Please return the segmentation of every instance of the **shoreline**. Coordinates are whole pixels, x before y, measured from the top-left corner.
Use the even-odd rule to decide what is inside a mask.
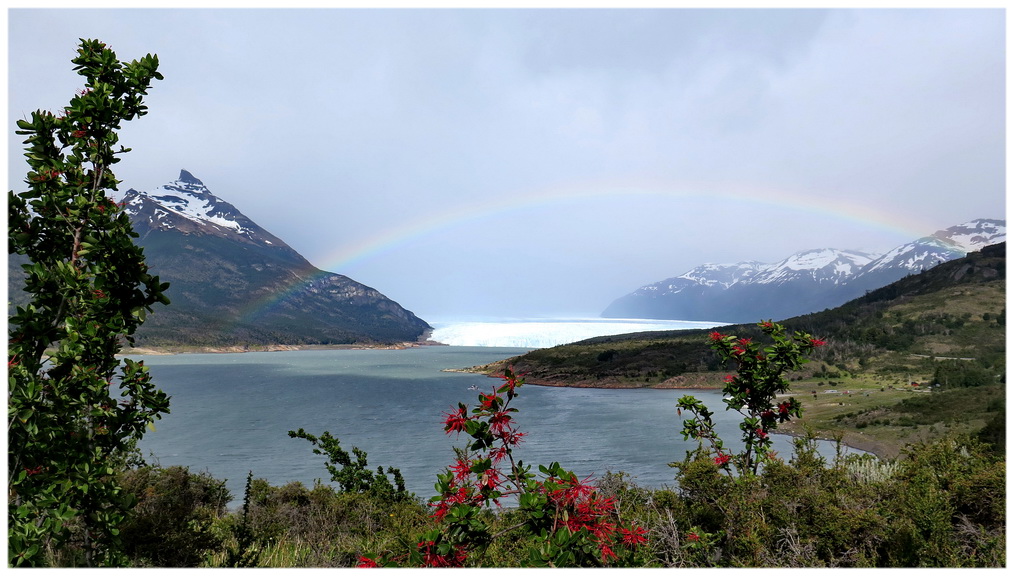
[[[304,344],[296,345],[280,344],[211,346],[147,347],[141,346],[128,348],[119,352],[116,356],[155,356],[193,354],[232,354],[266,352],[329,350],[398,350],[434,346],[447,346],[444,344],[428,340],[411,342],[364,344]]]

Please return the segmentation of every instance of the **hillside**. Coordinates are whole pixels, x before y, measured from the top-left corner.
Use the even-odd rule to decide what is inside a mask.
[[[792,394],[803,400],[805,425],[827,438],[839,435],[850,445],[894,457],[905,443],[952,433],[978,434],[1001,449],[1005,441],[1005,242],[902,279],[831,310],[782,320],[787,329],[806,331],[827,342],[798,373],[791,374]],[[554,386],[598,387],[721,388],[724,376],[733,368],[722,365],[708,345],[708,330],[650,332],[595,338],[572,344],[535,351],[473,370],[494,375],[510,364],[531,384]],[[720,331],[745,337],[762,337],[755,324],[724,326]]]
[[[996,369],[1003,370],[1005,343],[1005,242],[905,278],[833,309],[781,320],[790,329],[807,331],[828,341],[815,360],[845,368],[888,371],[909,369],[921,363],[921,356],[974,357]],[[505,361],[528,375],[528,381],[544,385],[651,387],[681,387],[717,384],[705,373],[721,369],[707,345],[707,330],[647,332],[594,338],[567,345],[538,350]],[[726,326],[722,331],[750,337],[761,334],[751,323]]]

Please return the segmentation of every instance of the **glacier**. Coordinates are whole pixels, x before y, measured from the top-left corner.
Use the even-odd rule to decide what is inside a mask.
[[[454,346],[533,348],[547,348],[595,337],[649,331],[696,329],[706,329],[725,324],[718,322],[613,318],[542,318],[536,319],[496,319],[463,321],[447,320],[429,320],[434,329],[429,339],[434,342]]]

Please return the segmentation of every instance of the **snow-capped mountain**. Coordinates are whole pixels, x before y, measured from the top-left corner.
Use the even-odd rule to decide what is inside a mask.
[[[139,342],[179,343],[195,345],[242,344],[333,344],[413,341],[431,327],[378,291],[342,275],[319,270],[279,238],[257,225],[231,204],[217,197],[198,179],[184,169],[177,180],[147,192],[130,189],[124,196],[123,205],[139,237],[136,242],[144,247],[149,268],[170,284],[168,295],[173,303],[152,316],[139,331]]]
[[[775,264],[761,266],[756,274],[749,278],[749,282],[760,284],[782,284],[799,281],[809,280],[821,285],[828,284],[837,285],[845,282],[874,259],[876,255],[859,251],[825,248],[801,251]]]
[[[744,262],[735,264],[704,264],[676,277],[645,286],[615,301],[602,313],[602,317],[623,317],[733,322],[750,322],[769,318],[780,319],[840,305],[868,291],[990,245],[1005,241],[1005,220],[979,219],[946,229],[898,247],[880,256],[855,250],[815,249],[798,252],[777,263]]]

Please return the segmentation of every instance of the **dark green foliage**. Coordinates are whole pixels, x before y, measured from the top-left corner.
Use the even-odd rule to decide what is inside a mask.
[[[230,547],[227,551],[225,566],[232,567],[256,567],[262,551],[254,535],[250,519],[250,507],[252,496],[253,474],[250,470],[245,485],[243,506],[239,522],[234,529],[236,543],[235,547]]]
[[[719,369],[722,365],[719,359],[693,338],[673,338],[658,336],[654,333],[638,333],[643,340],[633,340],[631,335],[603,337],[589,340],[579,345],[567,345],[531,351],[525,355],[501,363],[505,365],[512,363],[534,381],[551,380],[554,375],[566,374],[569,382],[593,383],[602,381],[617,382],[624,385],[641,386],[647,384],[657,384],[667,379],[691,372]]]
[[[905,458],[892,462],[881,462],[870,456],[850,456],[829,464],[816,454],[813,442],[802,439],[790,462],[773,461],[759,475],[729,478],[709,459],[688,459],[678,464],[680,489],[677,495],[657,490],[647,514],[655,520],[656,561],[665,566],[876,567],[941,567],[1004,566],[1005,522],[1004,462],[990,455],[976,442],[948,440],[912,446]]]
[[[254,479],[250,486],[248,504],[243,513],[247,520],[233,517],[233,534],[240,535],[238,522],[245,522],[253,543],[250,548],[258,550],[262,564],[265,560],[265,552],[273,547],[289,547],[299,550],[291,565],[299,567],[353,567],[370,544],[386,549],[408,539],[410,532],[418,531],[428,523],[425,506],[415,500],[394,501],[375,497],[367,493],[338,493],[330,485],[316,484],[311,490],[297,481],[278,487],[272,486],[262,479]],[[226,559],[225,566],[237,565],[231,560]]]
[[[325,431],[319,438],[306,432],[301,428],[297,431],[288,431],[289,437],[306,439],[314,445],[313,453],[326,456],[329,460],[324,464],[331,475],[331,480],[338,483],[340,493],[365,493],[379,499],[394,502],[407,501],[415,498],[406,490],[403,476],[398,468],[388,467],[386,474],[381,466],[374,472],[368,469],[367,453],[356,447],[351,448],[356,459],[341,447],[339,439]],[[391,474],[394,484],[388,479],[387,474]]]
[[[145,467],[127,471],[120,478],[124,489],[138,500],[122,527],[124,550],[135,566],[192,567],[200,565],[209,554],[222,548],[222,539],[212,531],[213,522],[224,514],[231,497],[223,481],[216,480],[206,473],[194,474],[184,467],[174,466],[169,468]]]
[[[985,426],[977,435],[976,438],[991,448],[995,455],[1001,456],[1006,453],[1006,420],[1005,409],[1001,409],[990,417]]]
[[[117,483],[115,464],[122,461],[149,424],[168,411],[168,397],[154,386],[144,364],[116,357],[125,342],[132,344],[134,333],[156,303],[167,304],[166,285],[149,273],[142,250],[133,244],[134,233],[126,215],[106,194],[118,185],[111,168],[127,150],[117,146],[120,123],[147,113],[142,101],[151,82],[159,78],[157,57],[149,55],[128,63],[120,62],[113,51],[97,40],[82,40],[73,64],[86,85],[59,114],[38,110],[27,120],[18,120],[18,135],[26,136],[27,192],[9,193],[9,253],[19,255],[28,296],[9,319],[8,364],[8,523],[9,561],[14,566],[46,564],[44,550],[56,550],[71,537],[72,524],[85,565],[116,565],[124,562],[119,527],[133,502]]]
[[[997,377],[977,363],[961,360],[945,360],[939,362],[934,371],[932,383],[941,385],[946,388],[965,388],[992,384],[998,381]]]
[[[883,557],[891,565],[939,567],[950,566],[995,566],[1003,554],[1005,525],[1005,480],[1004,465],[975,443],[960,443],[947,439],[936,443],[915,445],[909,449],[895,482],[890,484],[883,505],[884,515],[891,520],[891,538],[883,548]]]

